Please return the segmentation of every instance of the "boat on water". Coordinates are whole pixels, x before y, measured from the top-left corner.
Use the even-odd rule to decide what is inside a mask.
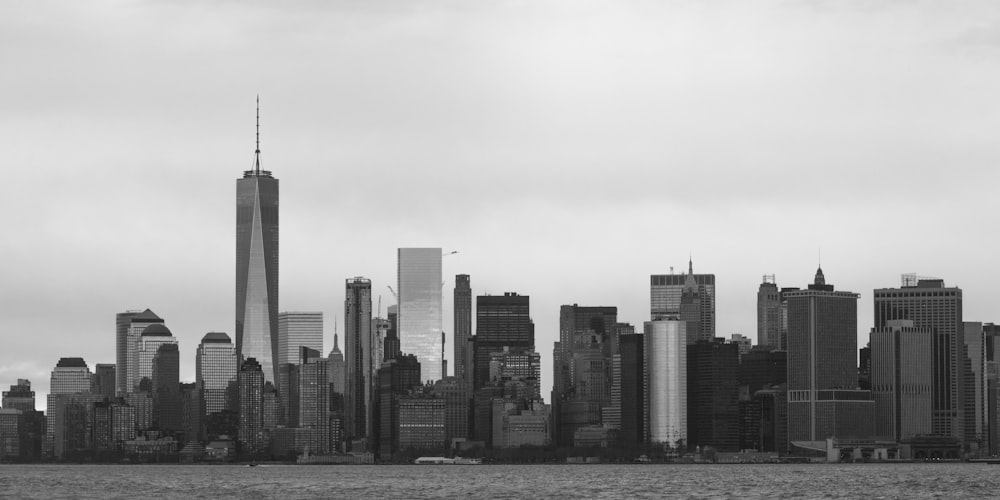
[[[477,458],[469,458],[457,457],[453,458],[443,457],[419,457],[414,462],[415,464],[422,465],[482,465],[482,460]]]

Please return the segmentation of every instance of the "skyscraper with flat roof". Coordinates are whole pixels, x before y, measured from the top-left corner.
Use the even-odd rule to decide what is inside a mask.
[[[183,429],[182,424],[181,401],[179,374],[179,351],[176,343],[166,343],[159,346],[154,356],[152,371],[154,414],[161,430],[168,431],[179,431]]]
[[[870,335],[872,366],[872,389],[875,402],[875,433],[879,438],[897,441],[931,433],[932,396],[933,373],[930,369],[933,361],[933,336],[931,330],[926,328],[914,328],[912,320],[888,320],[884,328],[872,328]]]
[[[956,287],[945,287],[943,280],[904,275],[901,288],[874,289],[874,328],[879,329],[886,328],[890,320],[911,320],[915,329],[930,329],[933,333],[933,359],[931,369],[933,373],[932,397],[933,407],[931,433],[938,436],[950,436],[961,440],[965,440],[965,379],[966,359],[964,355],[964,329],[962,311],[962,290]]]
[[[259,109],[258,105],[258,121],[257,146],[254,159],[254,168],[243,173],[243,178],[237,180],[236,237],[236,349],[242,361],[254,357],[260,365],[266,381],[277,384],[278,378],[278,248],[279,238],[278,181],[268,170],[261,170],[259,132]]]
[[[443,378],[442,367],[442,353],[443,349],[442,330],[442,253],[440,248],[398,248],[398,333],[401,351],[416,356],[422,368],[422,375],[426,381],[435,381]]]
[[[352,439],[367,437],[370,432],[372,413],[371,403],[373,378],[372,347],[371,281],[365,278],[358,277],[346,280],[345,307],[345,366],[346,370],[344,399],[345,407],[345,438]]]
[[[470,369],[471,361],[465,358],[472,335],[472,297],[470,276],[466,274],[455,275],[455,284],[453,294],[453,328],[454,332],[453,343],[453,375],[464,380],[466,377],[466,371]]]
[[[857,350],[857,302],[859,295],[853,292],[835,291],[833,285],[826,284],[822,269],[817,269],[814,281],[806,290],[789,291],[786,295],[788,312],[788,441],[808,447],[833,436],[843,439],[869,439],[873,436],[874,404],[870,391],[858,389]]]
[[[687,339],[685,322],[675,319],[658,319],[644,323],[645,387],[645,433],[647,441],[682,448],[686,446],[688,437],[687,360]]]
[[[74,357],[72,358],[61,358],[51,373],[49,394],[47,398],[46,419],[47,423],[45,449],[50,454],[55,452],[55,442],[57,437],[57,417],[59,413],[59,398],[64,395],[89,394],[91,386],[91,373],[87,364],[82,358]]]
[[[280,364],[297,363],[299,348],[304,347],[323,352],[323,312],[284,311],[278,314],[278,359]]]

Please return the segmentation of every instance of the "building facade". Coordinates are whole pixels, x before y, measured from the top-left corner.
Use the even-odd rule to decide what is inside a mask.
[[[237,410],[228,404],[227,393],[231,385],[236,381],[239,366],[237,352],[231,338],[224,332],[210,332],[203,336],[196,353],[196,382],[203,406],[203,415],[207,417],[212,414],[226,410]]]
[[[422,368],[422,375],[428,382],[443,379],[442,300],[442,253],[440,248],[398,248],[398,319],[397,330],[401,351],[416,356]]]
[[[912,320],[914,328],[931,329],[934,337],[934,349],[932,366],[933,380],[932,392],[933,408],[931,431],[933,435],[954,437],[960,440],[965,440],[965,381],[966,359],[964,352],[964,331],[962,311],[962,290],[956,287],[946,287],[942,279],[923,279],[904,274],[900,288],[875,289],[874,294],[874,329],[885,329],[891,320]]]
[[[372,358],[372,339],[371,284],[370,280],[358,277],[346,280],[345,311],[345,366],[346,370],[344,399],[345,405],[345,430],[347,439],[363,438],[369,436],[372,422],[373,374],[378,365]]]
[[[914,328],[912,320],[888,320],[884,328],[873,328],[870,335],[872,362],[871,386],[875,402],[875,433],[877,437],[898,442],[918,436],[931,434],[932,396],[933,373],[931,369],[933,362],[933,335],[931,330],[926,328]]]
[[[781,349],[781,296],[773,275],[765,275],[759,287],[757,297],[757,345],[767,349]]]
[[[261,366],[267,382],[278,383],[278,342],[279,222],[279,181],[268,171],[260,168],[259,134],[255,153],[254,168],[243,173],[243,178],[236,181],[236,309],[235,326],[236,348],[241,361],[254,357]]]
[[[471,360],[466,359],[468,345],[471,341],[473,333],[472,326],[472,296],[470,276],[466,274],[457,274],[455,278],[455,284],[453,292],[453,361],[453,375],[465,381],[467,369],[471,372]],[[471,389],[471,382],[468,387]]]
[[[788,322],[788,441],[809,447],[832,436],[843,439],[869,439],[873,436],[874,404],[870,391],[858,390],[857,349],[857,293],[842,291],[835,291],[833,285],[826,284],[822,270],[818,268],[813,284],[806,290],[787,292]]]
[[[676,319],[660,319],[644,322],[645,388],[644,400],[646,405],[644,431],[648,442],[684,449],[688,440],[687,401],[687,339],[685,323]]]

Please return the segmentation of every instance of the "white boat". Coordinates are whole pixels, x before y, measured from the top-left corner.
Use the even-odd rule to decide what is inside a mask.
[[[419,457],[414,462],[415,464],[422,465],[482,465],[482,460],[477,458],[468,458],[458,457],[454,458],[442,457]]]

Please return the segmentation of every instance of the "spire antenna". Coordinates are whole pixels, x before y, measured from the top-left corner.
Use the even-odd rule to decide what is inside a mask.
[[[260,175],[260,115],[259,94],[257,94],[256,103],[256,139],[255,162],[255,175],[258,176]]]

